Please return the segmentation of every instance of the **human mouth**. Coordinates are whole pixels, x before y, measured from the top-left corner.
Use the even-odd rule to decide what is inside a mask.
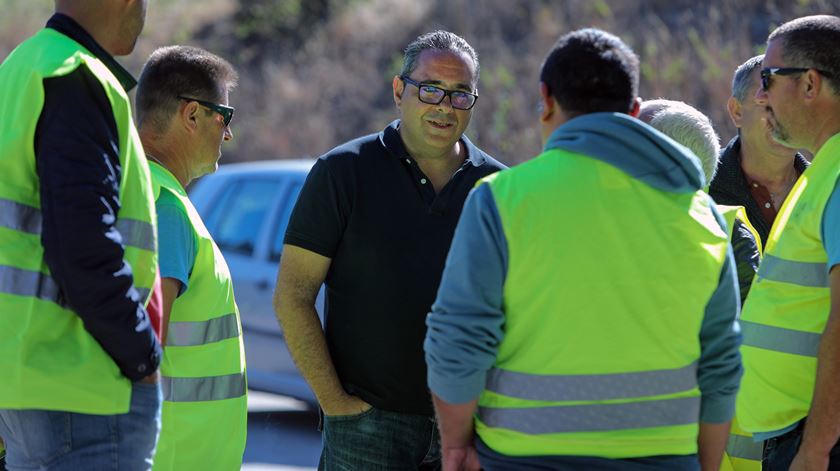
[[[440,129],[446,129],[450,128],[454,126],[454,123],[453,123],[449,121],[442,120],[426,119],[427,123],[428,123],[435,128]]]

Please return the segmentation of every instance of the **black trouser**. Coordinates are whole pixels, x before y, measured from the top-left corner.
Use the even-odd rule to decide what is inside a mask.
[[[762,471],[788,471],[792,462],[795,457],[801,443],[805,422],[804,418],[796,428],[778,437],[770,439],[765,442],[762,463]],[[830,453],[829,471],[840,471],[840,441],[834,445]]]

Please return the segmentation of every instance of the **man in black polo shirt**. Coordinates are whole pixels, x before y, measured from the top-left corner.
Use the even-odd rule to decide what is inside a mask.
[[[445,259],[465,198],[477,180],[505,167],[473,145],[464,135],[476,99],[479,64],[473,48],[454,33],[439,31],[420,36],[406,48],[401,74],[393,78],[393,96],[401,117],[379,132],[345,143],[322,156],[313,168],[300,195],[287,230],[274,303],[292,356],[316,395],[324,414],[324,445],[320,468],[367,469],[437,469],[441,467],[439,441],[428,390],[422,343],[425,335],[425,318],[435,298]],[[319,287],[326,282],[326,333],[321,328],[314,306]]]

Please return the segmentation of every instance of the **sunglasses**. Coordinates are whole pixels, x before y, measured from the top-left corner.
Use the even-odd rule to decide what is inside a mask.
[[[764,92],[768,91],[772,83],[772,77],[775,75],[786,76],[798,74],[806,72],[812,68],[777,67],[776,67],[762,68],[760,72],[761,87]],[[823,71],[816,69],[812,69],[826,77],[831,78],[829,74]]]
[[[229,126],[230,123],[233,117],[235,108],[230,106],[224,105],[183,96],[178,96],[178,98],[189,102],[193,101],[221,115],[225,126]]]
[[[479,95],[467,92],[448,90],[432,85],[420,83],[402,75],[400,79],[409,84],[416,86],[418,89],[418,100],[424,103],[435,105],[439,104],[444,100],[446,96],[450,97],[451,106],[456,109],[463,110],[470,110],[475,104]]]

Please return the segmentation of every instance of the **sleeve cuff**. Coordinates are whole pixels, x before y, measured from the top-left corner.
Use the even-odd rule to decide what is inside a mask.
[[[428,371],[427,379],[430,390],[437,396],[446,402],[452,404],[461,404],[469,402],[478,398],[484,390],[486,382],[486,371],[476,371],[466,376],[457,378],[447,377],[435,371],[430,367]]]
[[[121,370],[122,374],[131,381],[134,382],[138,381],[144,378],[158,370],[161,360],[162,354],[160,344],[155,340],[152,349],[143,361],[129,365],[122,365]]]
[[[701,400],[700,421],[706,423],[725,423],[729,421],[734,417],[736,400],[736,394],[713,398],[703,397]]]
[[[333,258],[335,254],[333,249],[325,246],[293,232],[287,231],[284,237],[284,244],[293,245],[313,252],[327,258]]]

